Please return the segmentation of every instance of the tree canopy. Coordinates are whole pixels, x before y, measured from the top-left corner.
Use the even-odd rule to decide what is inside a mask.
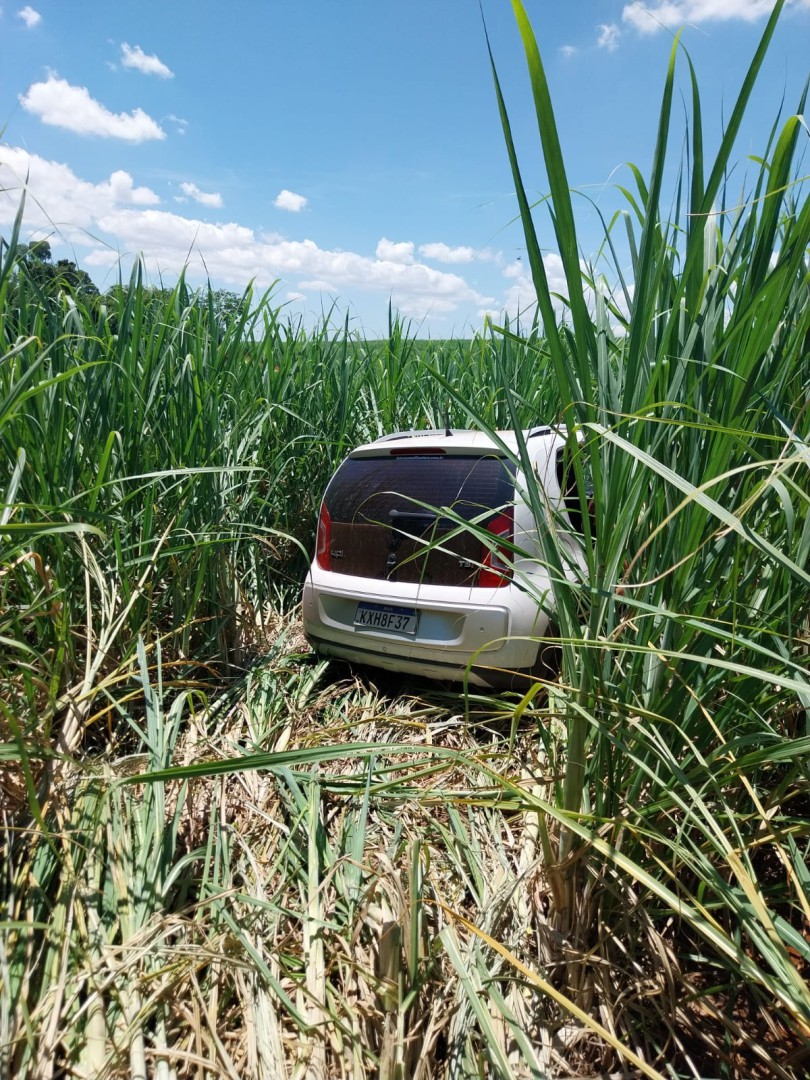
[[[99,295],[99,291],[87,272],[79,267],[72,260],[64,259],[53,261],[50,243],[46,240],[39,240],[26,245],[20,245],[18,251],[19,258],[18,265],[27,276],[47,294],[51,294],[65,288],[87,297],[95,297]]]

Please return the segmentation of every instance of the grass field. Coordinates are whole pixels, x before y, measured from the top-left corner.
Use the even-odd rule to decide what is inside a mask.
[[[521,5],[516,0],[553,210],[551,222],[529,203],[492,66],[540,310],[536,326],[485,327],[473,340],[424,342],[392,313],[388,340],[369,340],[327,318],[314,330],[288,321],[270,296],[247,294],[225,319],[208,291],[150,289],[139,271],[102,299],[37,283],[20,259],[20,223],[0,244],[0,800],[0,1077],[331,1077],[805,1077],[810,1069],[810,774],[808,403],[810,399],[810,201],[802,178],[804,98],[776,119],[761,162],[730,184],[735,138],[782,3],[776,5],[713,160],[704,158],[698,79],[674,45],[649,176],[635,170],[624,213],[607,224],[601,262],[585,269],[541,58]],[[445,424],[512,428],[556,419],[568,425],[580,478],[589,470],[595,510],[581,538],[585,574],[570,581],[552,531],[543,552],[553,571],[562,656],[560,679],[525,695],[488,696],[398,681],[317,661],[301,638],[296,607],[324,483],[350,446],[393,429]],[[690,145],[675,196],[665,193],[676,63],[691,71]],[[541,238],[561,254],[569,290],[563,319],[557,318],[541,260]]]

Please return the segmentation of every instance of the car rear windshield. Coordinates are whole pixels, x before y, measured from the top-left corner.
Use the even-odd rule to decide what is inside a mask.
[[[324,497],[332,522],[381,524],[389,527],[399,514],[413,516],[430,513],[424,506],[437,509],[448,508],[465,520],[476,519],[486,523],[488,511],[494,514],[512,502],[514,494],[513,466],[509,461],[495,456],[420,455],[360,457],[346,459],[332,480]]]

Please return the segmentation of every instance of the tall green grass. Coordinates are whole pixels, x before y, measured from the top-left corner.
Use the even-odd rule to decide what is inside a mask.
[[[469,342],[422,342],[392,312],[387,338],[369,341],[328,316],[313,330],[285,317],[271,296],[246,292],[235,317],[222,321],[210,290],[151,290],[139,270],[100,301],[39,287],[18,257],[22,214],[0,248],[0,784],[3,797],[0,932],[0,1075],[159,1076],[539,1077],[634,1070],[648,1076],[804,1076],[810,1049],[810,844],[808,632],[808,393],[810,389],[810,201],[800,180],[804,99],[763,138],[762,161],[732,186],[735,138],[783,4],[777,4],[712,161],[704,148],[698,80],[677,41],[665,76],[659,130],[648,175],[631,167],[624,212],[607,224],[602,262],[583,272],[572,202],[540,52],[522,5],[515,0],[549,186],[549,224],[529,204],[493,62],[493,73],[541,315],[533,327],[488,328]],[[332,685],[297,636],[294,609],[323,485],[349,447],[393,429],[441,424],[497,429],[558,420],[567,426],[584,527],[577,561],[549,522],[542,556],[552,570],[563,663],[559,682],[524,697],[384,696],[362,682]],[[671,113],[681,68],[691,95],[688,150],[674,193],[664,190],[677,145]],[[558,321],[540,257],[547,229],[563,259],[569,298]],[[539,521],[547,518],[542,492],[528,485]]]
[[[568,291],[565,320],[558,326],[541,256],[540,225],[529,204],[494,63],[495,84],[551,365],[579,476],[585,532],[580,549],[587,570],[572,584],[554,530],[546,534],[545,558],[555,571],[555,600],[563,653],[561,709],[566,735],[559,751],[559,780],[539,808],[554,822],[558,847],[547,868],[557,878],[554,919],[567,944],[605,965],[627,964],[626,936],[603,929],[625,924],[627,887],[634,890],[639,906],[658,909],[659,931],[687,969],[710,965],[715,1005],[732,1041],[740,1014],[763,1009],[804,1041],[810,1033],[807,928],[808,763],[810,691],[807,667],[810,532],[807,440],[810,204],[799,170],[806,93],[763,141],[761,165],[732,188],[729,176],[736,136],[783,4],[775,5],[713,161],[706,161],[697,78],[685,57],[692,94],[689,150],[673,194],[664,190],[672,150],[672,108],[680,43],[673,44],[649,178],[632,168],[626,213],[616,216],[605,236],[609,264],[583,274],[573,209],[542,59],[524,8],[512,0],[526,56],[550,194],[550,228],[563,261]],[[686,1056],[673,1024],[669,1036]],[[539,514],[543,493],[531,490]],[[615,252],[629,252],[629,270]]]

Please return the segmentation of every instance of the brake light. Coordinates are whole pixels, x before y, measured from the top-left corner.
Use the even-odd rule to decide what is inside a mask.
[[[331,540],[331,518],[325,502],[321,506],[318,523],[316,547],[316,563],[322,569],[332,571]]]
[[[442,456],[446,454],[445,449],[435,447],[427,448],[418,447],[396,448],[389,451],[390,456],[395,457],[404,457],[408,456],[417,457],[429,457]]]
[[[478,574],[478,587],[489,588],[501,587],[508,584],[512,577],[512,569],[507,562],[510,554],[508,548],[504,545],[500,545],[493,549],[483,545],[481,559],[482,567]],[[509,507],[503,512],[497,515],[487,526],[487,532],[494,536],[512,543],[514,535],[514,517],[513,508]]]

